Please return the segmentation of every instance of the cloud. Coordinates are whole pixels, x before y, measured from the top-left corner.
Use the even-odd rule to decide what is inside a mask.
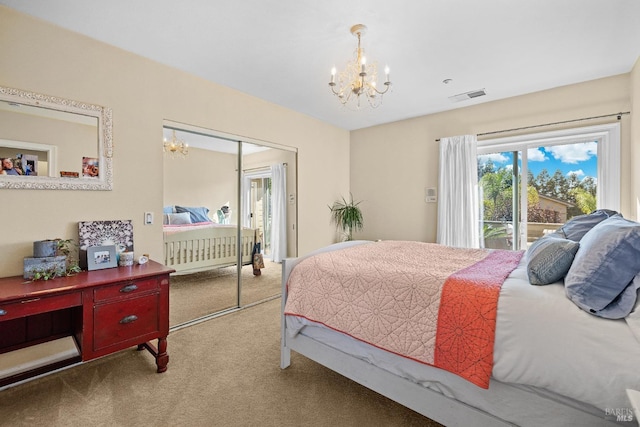
[[[567,172],[566,176],[575,175],[576,175],[577,178],[585,176],[585,174],[583,170],[581,169],[577,169],[579,170],[571,171]]]
[[[575,164],[579,162],[588,160],[593,156],[597,155],[597,142],[587,142],[585,143],[579,143],[546,147],[545,148],[546,151],[552,154],[555,159],[568,164]]]
[[[490,154],[486,154],[477,156],[480,163],[480,164],[484,165],[490,160],[494,163],[504,163],[511,160],[509,158],[501,153],[494,153]]]
[[[548,159],[543,150],[542,150],[538,148],[534,149],[528,149],[527,154],[528,161],[535,161],[542,162]]]

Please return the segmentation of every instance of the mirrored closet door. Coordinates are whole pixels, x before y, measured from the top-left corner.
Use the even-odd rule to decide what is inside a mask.
[[[297,254],[296,223],[296,152],[260,143],[236,140],[228,135],[184,125],[180,126],[173,124],[165,125],[163,242],[165,264],[176,270],[171,279],[171,294],[170,327],[174,327],[196,322],[221,313],[264,301],[279,296],[281,291],[281,258]]]

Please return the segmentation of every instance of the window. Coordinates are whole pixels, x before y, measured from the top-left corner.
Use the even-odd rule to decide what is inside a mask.
[[[620,140],[619,123],[482,141],[478,141],[478,177],[480,190],[482,230],[485,247],[507,249],[526,249],[529,244],[545,234],[553,231],[573,216],[590,212],[597,208],[619,209],[620,198],[619,189]]]

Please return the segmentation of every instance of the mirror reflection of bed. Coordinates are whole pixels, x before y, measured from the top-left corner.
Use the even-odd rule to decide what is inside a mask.
[[[172,328],[213,316],[218,313],[276,298],[281,293],[281,259],[296,255],[295,220],[295,152],[251,142],[241,142],[223,137],[213,132],[186,126],[177,127],[173,123],[164,127],[165,139],[177,145],[181,143],[188,144],[188,150],[173,152],[165,149],[163,164],[164,168],[164,192],[163,231],[164,263],[177,271],[171,278],[170,297],[170,324]],[[262,256],[263,268],[254,269],[254,256],[257,252]],[[241,268],[237,267],[240,252]]]

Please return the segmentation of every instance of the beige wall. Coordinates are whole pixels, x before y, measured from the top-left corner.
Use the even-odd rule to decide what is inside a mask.
[[[0,85],[106,106],[113,109],[114,176],[113,191],[82,191],[2,190],[0,257],[0,276],[22,274],[23,257],[32,255],[32,241],[50,238],[77,238],[77,221],[133,219],[136,253],[149,253],[156,260],[162,257],[161,215],[163,204],[163,171],[162,134],[163,119],[298,148],[298,209],[299,254],[303,254],[333,242],[334,233],[329,221],[327,206],[337,197],[349,192],[349,133],[309,117],[167,67],[0,6]],[[153,211],[156,218],[154,225],[143,226],[143,213]],[[331,165],[331,174],[326,174],[326,165]]]
[[[601,115],[630,110],[630,74],[626,74],[505,99],[351,132],[351,190],[355,199],[363,201],[364,229],[355,238],[374,239],[405,239],[434,242],[436,238],[437,216],[437,203],[425,204],[425,187],[438,187],[438,144],[434,141],[441,137],[465,134],[474,134]],[[634,217],[636,199],[631,195],[631,121],[629,116],[623,116],[621,123],[621,210],[626,217]],[[610,119],[585,122],[574,126],[600,124],[616,120]],[[546,131],[560,128],[544,127]]]
[[[236,224],[237,210],[236,206],[237,196],[237,158],[236,154],[230,154],[195,148],[191,147],[189,151],[189,155],[184,158],[176,158],[164,157],[164,173],[163,177],[164,189],[163,204],[193,207],[203,206],[210,209],[209,217],[213,219],[217,210],[228,201],[233,209],[231,221]],[[229,144],[238,144],[229,141]]]

